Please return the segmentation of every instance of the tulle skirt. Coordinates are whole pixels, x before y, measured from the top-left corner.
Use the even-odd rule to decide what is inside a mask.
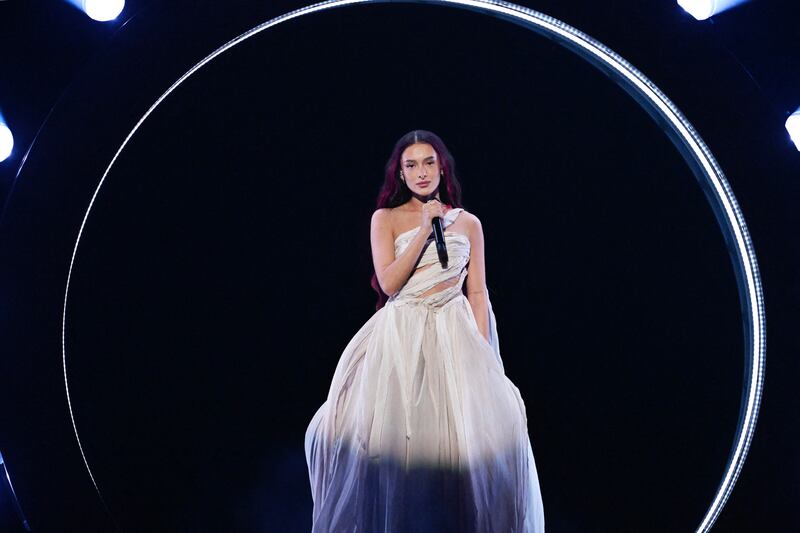
[[[539,482],[528,433],[525,406],[515,385],[505,376],[496,341],[496,329],[491,311],[492,345],[479,333],[469,301],[461,294],[438,306],[392,301],[375,313],[350,341],[341,356],[326,400],[310,421],[304,440],[314,504],[313,533],[352,532],[418,533],[427,532],[544,532],[544,519]]]

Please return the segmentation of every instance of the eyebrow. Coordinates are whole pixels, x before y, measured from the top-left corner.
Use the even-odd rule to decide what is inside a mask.
[[[429,159],[435,159],[435,156],[431,155],[424,158],[422,158],[426,160]],[[406,159],[405,162],[413,162],[416,160],[412,159]]]

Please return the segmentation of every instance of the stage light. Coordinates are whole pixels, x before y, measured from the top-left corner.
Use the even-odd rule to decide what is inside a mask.
[[[789,134],[798,151],[800,151],[800,108],[798,108],[793,114],[789,116],[785,123],[785,127]]]
[[[122,11],[125,4],[124,0],[82,0],[82,9],[88,16],[94,20],[104,22],[116,19]]]
[[[10,130],[0,117],[0,162],[6,159],[11,155],[13,148],[13,136]]]
[[[743,3],[748,0],[678,0],[677,4],[696,19],[701,21],[709,18],[712,16]]]

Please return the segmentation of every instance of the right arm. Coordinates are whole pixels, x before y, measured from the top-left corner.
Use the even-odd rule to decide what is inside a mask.
[[[379,209],[373,213],[371,221],[371,245],[375,272],[380,286],[384,293],[391,296],[400,290],[408,280],[425,246],[430,231],[418,231],[400,256],[395,258],[394,240],[390,223],[388,209]]]

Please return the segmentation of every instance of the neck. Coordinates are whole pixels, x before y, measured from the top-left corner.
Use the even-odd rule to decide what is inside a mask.
[[[437,190],[428,195],[422,195],[411,191],[412,197],[410,201],[411,206],[418,210],[422,211],[422,205],[427,202],[434,198],[439,199],[439,193],[438,188]]]

